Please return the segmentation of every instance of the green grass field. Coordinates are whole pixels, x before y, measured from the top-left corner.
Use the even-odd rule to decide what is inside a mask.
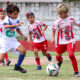
[[[26,57],[34,57],[34,53],[30,51],[28,51],[26,55]],[[19,57],[14,55],[10,52],[9,51],[9,56],[10,58],[14,58],[15,56],[15,58]],[[56,52],[49,52],[52,56],[56,56]],[[75,52],[76,57],[77,56],[80,56],[80,52]],[[68,53],[66,52],[62,55],[64,56],[68,56]],[[42,57],[43,56],[41,52],[39,52],[39,56]]]
[[[42,65],[42,70],[38,71],[36,71],[34,70],[36,66],[37,65],[27,65],[23,66],[25,65],[22,66],[28,71],[26,74],[23,74],[19,72],[17,72],[13,70],[14,66],[13,65],[7,66],[0,66],[0,80],[80,80],[80,77],[76,78],[78,77],[74,77],[74,74],[72,66],[69,60],[65,60],[64,63],[61,68],[58,76],[56,77],[51,77],[47,75],[46,70],[46,66],[48,65]],[[33,57],[34,53],[33,55],[33,52],[27,52],[29,53],[25,56],[28,57]],[[16,57],[10,53],[9,54],[9,58],[16,58],[19,56]],[[56,55],[55,51],[53,54],[51,51],[51,55],[55,56]],[[78,61],[79,71],[80,70],[80,66],[79,65],[80,65],[80,61]],[[75,55],[80,56],[80,53],[77,52]],[[65,53],[64,56],[67,56],[68,54],[69,53]],[[39,55],[40,53],[40,56],[42,56],[40,51]]]

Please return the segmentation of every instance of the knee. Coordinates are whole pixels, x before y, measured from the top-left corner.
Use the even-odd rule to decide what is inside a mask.
[[[26,55],[26,49],[24,49],[20,52],[24,55]]]
[[[34,54],[36,58],[39,58],[38,51],[34,51]]]
[[[45,57],[47,54],[46,52],[42,52]]]
[[[34,53],[35,55],[39,53],[38,52],[37,50],[34,50]]]

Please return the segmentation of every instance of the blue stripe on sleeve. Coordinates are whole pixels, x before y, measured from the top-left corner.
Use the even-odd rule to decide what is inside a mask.
[[[4,22],[3,25],[8,25],[8,23]]]
[[[19,26],[18,28],[17,26],[16,30],[20,30]]]

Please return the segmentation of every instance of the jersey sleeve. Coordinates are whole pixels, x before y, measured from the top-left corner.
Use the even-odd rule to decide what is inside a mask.
[[[38,24],[41,26],[43,26],[44,23],[42,21],[38,21]]]
[[[9,25],[9,23],[8,18],[5,18],[4,22],[3,20],[3,25]]]
[[[57,27],[58,27],[58,23],[55,21],[52,27],[52,31],[56,31]]]

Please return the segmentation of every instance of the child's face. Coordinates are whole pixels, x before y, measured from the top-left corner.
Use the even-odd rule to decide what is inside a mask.
[[[18,13],[19,12],[15,11],[14,12],[10,14],[9,12],[8,15],[11,19],[17,19],[18,15]]]
[[[58,13],[59,17],[63,19],[68,17],[68,13]]]
[[[0,19],[3,20],[5,19],[6,13],[7,12],[0,12]]]
[[[35,17],[32,15],[31,15],[27,17],[27,19],[30,23],[31,24],[35,23],[34,22]]]

